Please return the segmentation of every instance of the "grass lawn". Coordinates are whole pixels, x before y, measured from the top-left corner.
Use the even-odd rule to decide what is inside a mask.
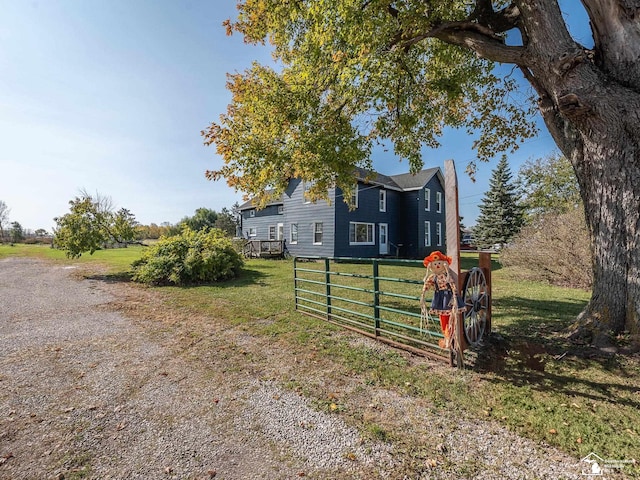
[[[493,330],[488,346],[477,353],[474,366],[462,371],[447,368],[434,368],[432,364],[391,348],[373,348],[368,343],[356,344],[341,330],[320,320],[304,316],[293,310],[292,261],[250,260],[246,264],[241,277],[221,284],[186,288],[168,287],[159,288],[166,308],[197,316],[206,316],[234,327],[240,326],[294,354],[305,355],[312,351],[316,359],[334,364],[345,376],[356,375],[364,379],[364,384],[382,386],[408,395],[429,399],[435,411],[495,421],[524,436],[553,445],[579,459],[593,452],[605,459],[640,460],[640,360],[639,356],[605,356],[590,348],[577,349],[564,341],[563,333],[587,302],[590,293],[580,290],[554,287],[540,283],[514,280],[509,271],[493,262]],[[141,247],[96,252],[93,256],[84,255],[78,260],[67,260],[61,253],[46,247],[0,245],[0,259],[10,255],[28,255],[59,262],[100,264],[108,268],[107,274],[126,280],[129,264],[141,254]],[[355,412],[346,409],[342,414],[363,431],[383,439],[401,441],[403,429],[369,423]],[[321,402],[322,398],[311,385],[304,385],[304,373],[291,382],[307,395]],[[627,475],[640,475],[640,468],[627,465],[624,471]],[[468,268],[474,259],[464,256],[462,268]]]

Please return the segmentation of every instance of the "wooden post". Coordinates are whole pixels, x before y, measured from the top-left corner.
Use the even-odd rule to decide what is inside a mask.
[[[479,257],[479,267],[482,269],[485,276],[487,287],[487,291],[486,293],[489,297],[487,306],[486,319],[486,323],[485,330],[487,334],[491,332],[492,297],[491,272],[491,252],[480,252]]]
[[[459,216],[458,191],[458,184],[454,161],[452,160],[445,160],[445,197],[446,219],[446,254],[452,258],[451,268],[455,275],[455,279],[457,283],[458,293],[461,294],[462,285],[460,267],[460,239]],[[464,338],[462,321],[457,321],[455,324],[458,330],[457,334],[457,338],[461,343],[461,351],[467,348]],[[459,313],[460,319],[463,314]]]
[[[445,198],[446,220],[446,254],[452,258],[451,268],[456,274],[458,281],[458,286],[459,292],[461,286],[459,281],[460,275],[460,239],[459,216],[458,193],[458,184],[454,161],[452,160],[445,160]]]

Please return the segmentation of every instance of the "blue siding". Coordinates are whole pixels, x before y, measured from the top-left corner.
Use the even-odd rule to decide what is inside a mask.
[[[289,252],[293,255],[334,256],[335,222],[334,208],[335,200],[335,191],[329,191],[330,204],[323,200],[313,203],[305,202],[303,192],[303,182],[295,178],[290,183],[284,197],[284,227],[286,243]],[[322,245],[314,245],[314,225],[317,221],[322,223]],[[290,241],[291,223],[296,223],[298,227],[298,243],[293,245]]]
[[[336,214],[336,256],[367,257],[380,257],[379,232],[379,224],[384,223],[388,225],[388,229],[389,255],[395,255],[396,251],[394,246],[401,242],[400,224],[399,219],[401,193],[378,185],[358,183],[358,207],[350,212],[347,205],[342,201],[337,201],[335,206]],[[350,222],[374,224],[373,235],[374,245],[350,245]],[[386,212],[380,212],[380,190],[386,191]],[[341,197],[340,190],[337,197]]]
[[[418,202],[418,224],[417,226],[419,234],[417,251],[416,255],[418,258],[426,256],[433,251],[438,250],[445,252],[446,248],[446,240],[445,236],[446,224],[445,199],[444,189],[440,182],[438,177],[434,176],[427,184],[426,186],[419,191],[420,197]],[[425,246],[425,221],[429,221],[431,225],[431,246]],[[429,189],[431,197],[429,211],[425,210],[425,189]],[[441,212],[437,213],[436,192],[440,192],[442,201],[441,206]],[[436,225],[438,222],[441,226],[442,237],[439,245],[436,234]]]
[[[419,229],[418,220],[419,214],[418,209],[422,198],[420,194],[420,190],[403,192],[400,196],[399,220],[402,226],[399,238],[399,242],[402,246],[400,249],[400,256],[410,258],[419,258],[419,253],[421,230]]]
[[[278,205],[270,205],[261,210],[251,209],[241,211],[241,220],[242,234],[243,238],[249,238],[259,240],[268,240],[268,236],[269,226],[276,225],[284,222],[284,214],[278,214]],[[249,229],[253,227],[257,228],[257,234],[254,238],[249,236]],[[255,211],[255,216],[251,218],[251,212]]]

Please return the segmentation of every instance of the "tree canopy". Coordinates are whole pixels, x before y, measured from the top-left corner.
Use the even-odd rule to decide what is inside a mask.
[[[470,13],[466,2],[448,1],[426,3],[350,0],[321,0],[310,2],[282,2],[278,0],[249,0],[239,3],[239,20],[226,24],[229,33],[241,32],[249,43],[271,42],[280,69],[254,64],[248,71],[229,75],[228,87],[233,97],[227,113],[203,132],[206,144],[214,143],[225,164],[220,170],[207,172],[210,178],[225,177],[229,184],[264,202],[272,195],[280,195],[291,177],[315,181],[310,193],[313,198],[324,196],[329,188],[336,185],[347,191],[353,189],[355,166],[371,169],[370,152],[375,145],[390,143],[398,156],[407,160],[413,173],[423,166],[422,145],[437,146],[445,124],[463,129],[476,137],[475,146],[480,160],[487,160],[497,153],[517,149],[517,141],[532,136],[536,131],[528,116],[530,107],[516,101],[517,82],[512,78],[500,78],[493,71],[494,64],[479,57],[473,52],[437,40],[439,25],[449,22],[461,23]],[[467,167],[472,174],[477,166],[473,160]]]
[[[528,216],[534,217],[548,213],[563,213],[574,210],[576,206],[581,206],[581,202],[579,187],[573,168],[568,160],[561,153],[555,152],[545,157],[527,161],[520,169],[518,173],[519,186],[524,195],[522,202]]]
[[[70,212],[54,219],[56,223],[54,244],[65,252],[68,257],[75,258],[79,257],[86,252],[92,253],[110,243],[127,244],[134,241],[137,223],[133,214],[123,207],[115,212],[111,198],[98,194],[94,197],[82,191],[80,195],[69,202]]]

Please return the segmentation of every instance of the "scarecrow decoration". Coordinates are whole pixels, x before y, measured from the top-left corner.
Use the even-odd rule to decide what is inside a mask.
[[[450,349],[454,323],[450,323],[451,315],[455,319],[459,312],[465,312],[465,307],[464,303],[457,293],[457,274],[449,267],[452,262],[452,258],[443,254],[438,251],[434,251],[429,256],[424,259],[423,264],[428,269],[424,281],[421,298],[421,303],[423,314],[426,312],[425,297],[427,290],[434,290],[433,299],[428,314],[439,315],[440,325],[445,338],[439,340],[439,346],[443,349]]]

